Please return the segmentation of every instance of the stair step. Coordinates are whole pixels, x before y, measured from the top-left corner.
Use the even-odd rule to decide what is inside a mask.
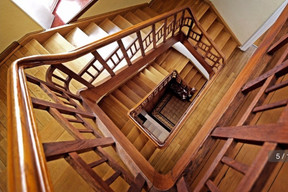
[[[159,65],[158,64],[154,62],[153,65],[154,68],[158,70],[161,74],[165,76],[169,75],[169,72],[167,71]]]
[[[88,35],[91,42],[94,41],[98,40],[107,36],[108,36],[108,33],[106,32],[100,27],[94,23],[90,23],[83,31]]]
[[[70,51],[76,48],[70,43],[61,35],[58,33],[56,33],[50,37],[46,42],[44,42],[43,46],[51,53],[61,53]]]
[[[186,65],[189,61],[190,60],[177,51],[173,49],[169,52],[169,53],[165,58],[165,62],[162,62],[161,67],[163,68],[170,73],[174,70],[177,70],[178,72],[182,71],[182,70]]]
[[[162,1],[151,1],[150,5],[148,6],[151,8],[157,11],[157,12],[162,13],[161,10],[164,10],[162,9],[164,5],[164,2]]]
[[[118,100],[125,106],[130,110],[132,108],[137,104],[134,102],[126,95],[121,91],[119,89],[115,89],[117,90],[113,91],[112,95]]]
[[[159,152],[160,150],[161,149],[157,148],[155,150],[148,160],[150,163],[152,162]]]
[[[138,75],[133,78],[133,82],[135,82],[135,84],[139,85],[146,93],[146,94],[150,92],[153,88],[155,85],[152,81],[153,85],[152,86],[149,84],[150,82],[147,83],[144,78],[144,77],[147,78],[142,74],[143,77],[139,77],[142,75],[140,74]],[[148,80],[150,81],[149,78]]]
[[[110,94],[102,99],[99,104],[99,105],[101,108],[110,118],[118,127],[123,127],[128,120],[128,116],[126,115],[128,111],[128,108],[125,106],[118,100],[112,95]]]
[[[131,143],[135,143],[134,142],[141,133],[141,132],[134,124],[134,126],[130,131],[127,136],[127,137]]]
[[[197,72],[191,80],[190,79],[189,86],[191,87],[195,87],[196,85],[203,75],[199,72],[197,70]]]
[[[113,34],[117,32],[121,31],[121,28],[119,27],[114,23],[110,20],[109,19],[105,19],[104,21],[99,24],[99,28],[100,27],[106,32],[109,34]]]
[[[29,49],[29,55],[44,54],[50,54],[49,51],[36,40],[34,39],[32,39],[32,40],[25,44],[24,46],[28,51]]]
[[[194,87],[195,87],[198,92],[204,85],[207,81],[207,78],[206,80],[203,76],[197,83]]]
[[[184,79],[191,70],[192,70],[193,66],[190,62],[183,68],[183,69],[180,73],[181,78],[183,78]]]
[[[37,40],[33,39],[32,40],[25,44],[24,47],[20,48],[17,52],[13,53],[19,58],[27,56],[35,55],[50,54]],[[40,79],[45,81],[46,79],[46,71],[48,68],[47,64],[42,66],[40,66],[32,68],[27,68],[25,69],[25,73],[29,74]],[[37,91],[33,89],[29,89],[33,94],[37,95],[39,94],[38,91]],[[44,95],[40,94],[41,96],[39,97],[43,98],[43,96]],[[57,75],[61,76],[60,74]]]
[[[142,151],[141,150],[145,145],[148,140],[148,138],[142,133],[139,134],[139,135],[133,143],[133,144],[137,149],[138,151]]]
[[[134,25],[139,23],[143,21],[142,19],[141,19],[136,15],[130,11],[128,12],[124,15],[124,16],[126,20],[127,20]]]
[[[144,84],[149,85],[147,86],[151,89],[150,90],[149,92],[156,87],[157,84],[146,76],[145,74],[141,72],[142,73],[139,73],[138,77],[140,78],[143,83],[144,81]]]
[[[149,140],[148,140],[141,150],[140,152],[145,158],[147,160],[150,158],[156,149],[155,145]]]
[[[228,32],[224,31],[223,31],[216,37],[215,42],[216,44],[219,49],[222,49],[227,42],[231,36]]]
[[[89,37],[89,41],[91,42],[96,41],[105,37],[109,35],[106,31],[105,31],[99,26],[94,23],[90,23],[84,30],[84,31]],[[97,49],[97,50],[103,59],[105,59],[109,57],[118,47],[117,43],[114,42],[99,49]]]
[[[144,21],[145,20],[147,20],[151,18],[152,17],[143,11],[139,9],[137,9],[134,13],[135,15]]]
[[[134,123],[130,120],[128,120],[121,129],[121,132],[126,136],[130,133],[131,129],[133,129],[135,127]]]
[[[158,85],[163,79],[164,78],[160,77],[157,76],[153,73],[147,69],[144,69],[143,72],[144,75],[149,79],[155,83],[155,85]]]
[[[43,46],[51,53],[64,53],[72,50],[76,48],[62,36],[58,33],[55,33],[54,35],[50,37],[47,41],[43,43]],[[88,55],[84,57],[81,57],[72,61],[63,64],[67,67],[76,73],[78,73],[90,62],[92,58],[91,55]],[[74,84],[77,89],[83,88],[83,85],[78,85]]]
[[[209,28],[207,31],[211,39],[214,41],[218,35],[219,35],[222,30],[223,30],[224,26],[223,24],[217,21],[215,21]]]
[[[227,60],[231,55],[237,46],[237,43],[231,38],[230,38],[223,48],[222,51],[226,57]]]
[[[206,3],[201,3],[198,7],[197,5],[197,9],[196,6],[194,10],[196,14],[195,15],[195,16],[198,20],[199,21],[205,13],[209,10],[210,6]]]
[[[119,27],[122,29],[123,29],[133,26],[133,24],[131,23],[123,17],[121,15],[117,15],[112,21]]]
[[[170,53],[171,51],[172,53],[172,49],[169,49],[169,50],[165,52],[156,58],[155,61],[157,63],[161,66],[162,66],[162,63],[165,62],[166,59]]]
[[[156,76],[162,79],[166,78],[165,77],[165,75],[164,75],[154,67],[151,65],[147,68],[150,72],[151,72]]]
[[[122,92],[127,96],[135,103],[137,104],[142,98],[137,95],[134,91],[135,90],[130,89],[128,86],[124,85],[119,88],[121,91]]]
[[[145,8],[141,10],[143,11],[152,17],[158,16],[159,14],[154,10],[149,7],[145,7]]]
[[[212,25],[215,20],[216,20],[217,16],[213,11],[207,11],[203,17],[202,17],[200,21],[202,27],[206,32],[211,25]]]
[[[82,30],[77,27],[75,28],[68,33],[65,37],[65,39],[69,42],[74,46],[76,47],[80,47],[90,43],[90,41],[88,35],[82,31]]]
[[[136,83],[138,82],[135,82],[134,78],[133,80],[131,80],[127,82],[126,81],[126,86],[127,86],[137,94],[140,98],[144,98],[147,94],[149,92],[144,91],[146,90],[142,88],[144,87],[140,87],[142,86]]]
[[[198,71],[197,70],[194,66],[192,69],[193,70],[190,70],[188,74],[184,77],[184,81],[188,83],[191,81]]]

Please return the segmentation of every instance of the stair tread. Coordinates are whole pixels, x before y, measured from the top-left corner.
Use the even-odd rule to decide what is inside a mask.
[[[203,17],[202,17],[200,21],[202,27],[206,32],[208,29],[213,23],[217,17],[217,15],[212,11],[207,11]]]
[[[142,9],[143,11],[153,17],[157,16],[158,15],[159,15],[157,12],[149,7],[146,7]]]
[[[51,53],[60,53],[70,51],[76,48],[70,43],[61,35],[58,33],[56,33],[50,37],[46,42],[44,42],[43,46]]]
[[[26,44],[24,46],[28,51],[29,49],[29,51],[31,55],[38,54],[50,54],[48,50],[43,46],[35,39],[33,39]]]
[[[177,51],[172,49],[165,58],[164,62],[162,62],[160,66],[164,68],[164,69],[170,73],[174,70],[177,70],[179,72],[184,68],[187,63],[188,63],[189,59],[187,58]]]
[[[169,49],[169,50],[165,52],[156,58],[155,61],[157,63],[161,66],[162,64],[168,56],[171,51],[172,53],[172,49]]]
[[[199,72],[197,70],[197,72],[194,76],[189,82],[189,86],[191,87],[195,87],[196,86],[198,82],[201,78],[203,75]]]
[[[85,45],[89,43],[90,43],[89,36],[80,29],[77,27],[75,28],[68,33],[65,37],[65,39],[69,42],[74,46],[76,47],[80,47]]]
[[[146,96],[148,92],[144,91],[146,90],[142,88],[144,87],[140,87],[142,86],[134,82],[135,81],[134,79],[129,81],[125,84],[129,87],[129,88],[133,90],[139,97],[144,98]]]
[[[206,12],[207,12],[210,7],[207,3],[202,3],[198,6],[194,8],[196,9],[193,9],[196,11],[195,14],[196,12],[195,16],[199,21]]]
[[[223,31],[216,37],[215,42],[216,44],[219,49],[222,49],[226,43],[229,39],[231,35],[227,32],[225,31]]]
[[[104,21],[99,24],[99,28],[100,27],[106,32],[109,34],[111,34],[121,31],[121,28],[119,27],[114,23],[110,20],[109,19],[105,19]]]
[[[185,82],[189,83],[198,72],[197,69],[196,70],[194,66],[192,69],[193,70],[190,70],[188,74],[184,77]]]
[[[143,70],[143,74],[149,79],[155,83],[155,85],[159,84],[163,79],[162,75],[161,77],[157,76],[146,68],[146,69]]]
[[[227,60],[231,55],[237,46],[238,44],[231,38],[230,38],[223,48],[222,51],[226,57]]]
[[[146,76],[145,75],[145,74],[141,72],[142,73],[139,73],[138,77],[140,78],[143,83],[144,81],[144,84],[149,85],[147,86],[151,89],[150,90],[149,92],[156,87],[157,84]]]
[[[148,140],[148,138],[142,133],[140,133],[133,143],[133,144],[139,152],[140,150],[141,152],[141,150],[144,146]]]
[[[128,135],[131,130],[135,125],[134,124],[131,120],[128,120],[121,129],[122,133],[126,136]]]
[[[181,78],[183,78],[183,80],[190,71],[191,69],[192,71],[193,65],[189,62],[183,69],[180,73]]]
[[[118,127],[123,127],[123,126],[128,120],[128,116],[125,114],[128,112],[128,108],[119,101],[112,95],[110,94],[102,99],[99,103],[99,105],[101,108],[110,118]]]
[[[100,27],[94,23],[90,23],[84,30],[84,31],[89,37],[90,41],[95,41],[107,36],[108,36],[108,33],[106,32]]]
[[[145,82],[144,76],[142,73],[143,77],[139,77],[142,75],[138,74],[140,75],[136,76],[133,78],[133,82],[134,82],[140,86],[143,90],[145,90],[146,93],[148,93],[152,90],[155,85],[152,81],[153,85],[152,88],[150,84],[149,83],[151,82],[146,83],[148,82]]]
[[[134,126],[130,131],[126,137],[127,137],[132,144],[133,144],[133,143],[141,133],[141,132],[134,124]]]
[[[112,20],[114,24],[115,23],[119,28],[123,29],[133,26],[133,24],[131,23],[126,19],[120,15],[118,15]]]
[[[143,20],[136,15],[130,11],[128,12],[123,16],[128,20],[128,21],[134,25],[139,23],[143,21]]]
[[[147,69],[151,72],[156,76],[161,78],[162,79],[166,78],[165,77],[165,75],[164,75],[153,66],[151,64]]]
[[[167,71],[158,64],[155,62],[153,63],[153,67],[159,71],[159,72],[165,76],[169,75],[169,72]]]
[[[197,83],[194,87],[195,87],[197,91],[199,91],[207,81],[207,78],[206,80],[203,76]]]
[[[145,20],[147,20],[151,18],[152,17],[143,11],[139,9],[137,9],[134,13],[135,15],[144,21]]]
[[[134,102],[134,103],[138,103],[142,98],[133,91],[135,90],[130,89],[128,86],[124,85],[120,87],[120,90]]]
[[[219,35],[222,30],[223,30],[224,26],[223,24],[217,21],[215,22],[211,25],[207,31],[209,35],[212,40],[216,40],[214,39]]]
[[[112,94],[112,95],[124,105],[130,110],[132,108],[137,104],[134,102],[126,95],[121,91],[118,89],[117,89],[113,91]]]
[[[16,52],[13,54],[18,55],[16,56],[20,58],[22,57],[34,55],[50,54],[37,40],[33,39],[27,43],[21,48]],[[47,64],[42,66],[40,66],[32,68],[26,68],[24,72],[45,81],[46,79],[46,71],[48,68]],[[61,74],[57,74],[60,76],[61,78]],[[34,92],[31,90],[30,90],[30,91]]]
[[[156,148],[154,144],[149,140],[148,140],[141,150],[140,152],[145,158],[146,159],[148,160],[154,152]]]
[[[152,162],[159,152],[160,150],[161,149],[157,148],[155,150],[148,160],[150,162]]]
[[[62,36],[58,33],[55,33],[54,35],[50,37],[47,41],[43,43],[43,46],[51,53],[64,53],[75,49],[75,47]],[[79,73],[86,65],[86,64],[90,62],[93,57],[91,55],[87,55],[66,63],[64,65],[69,68],[76,73]],[[83,86],[81,85],[76,85],[75,83],[76,88],[83,88]]]

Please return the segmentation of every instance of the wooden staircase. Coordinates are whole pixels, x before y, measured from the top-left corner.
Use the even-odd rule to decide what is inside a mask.
[[[219,17],[217,15],[209,3],[204,0],[183,0],[177,1],[171,0],[165,1],[167,0],[153,0],[149,7],[160,13],[162,13],[172,9],[186,5],[190,6],[192,10],[196,13],[195,16],[200,23],[203,28],[209,35],[212,40],[216,43],[219,48],[223,52],[227,60],[231,56],[232,52],[240,45],[239,41],[235,38]]]
[[[147,67],[104,97],[99,104],[100,106],[147,161],[152,162],[159,151],[154,145],[127,117],[127,112],[155,87],[163,78],[176,69],[180,75],[191,87],[195,87],[199,91],[207,81],[187,58],[171,48],[157,58]],[[36,99],[32,100],[33,105],[37,107],[35,114],[41,142],[46,143],[53,141],[64,142],[83,134],[90,139],[91,134],[97,137],[103,138],[102,133],[97,133],[95,123],[91,117],[88,121],[93,123],[87,123],[85,119],[69,108],[81,110],[86,108],[82,106],[83,102],[76,94],[79,89],[83,88],[83,84],[72,80],[69,88],[71,92],[64,92],[59,90],[65,89],[65,80],[68,76],[57,68],[52,76],[53,82],[59,89],[52,88],[46,81],[46,71],[50,69],[46,64],[38,67],[24,69],[27,75],[29,94]],[[20,47],[6,59],[1,66],[1,79],[7,79],[7,69],[17,59],[28,56],[52,54],[70,52],[83,46],[106,37],[158,15],[160,9],[154,8],[154,2],[151,6],[135,7],[117,14],[109,14],[107,18],[77,23],[66,27],[41,33],[23,40]],[[61,153],[76,171],[80,172],[93,189],[98,190],[104,186],[105,190],[110,191],[110,185],[120,177],[121,181],[112,188],[116,189],[124,187],[128,190],[140,190],[145,184],[141,175],[132,176],[118,156],[113,148],[114,142],[110,142],[109,154],[97,145],[97,149],[91,151],[97,152],[97,161],[86,163],[78,153],[84,149],[78,150],[77,147],[71,151]],[[90,53],[75,60],[66,62],[65,66],[73,72],[81,75],[81,77],[90,83],[96,84],[121,70],[122,65],[114,66],[113,61],[109,63],[114,67],[112,71],[105,70],[99,60],[99,65],[87,66],[96,56]],[[231,37],[220,22],[213,27],[218,33],[211,29],[217,19],[212,12],[208,14],[206,5],[197,1],[201,11],[197,12],[197,16],[205,29],[212,34],[211,38],[220,45],[227,58],[231,55],[237,44],[231,43]],[[96,50],[105,61],[117,47],[116,43],[112,43]],[[64,181],[65,176],[73,172],[66,164],[63,172],[55,171],[52,175],[62,179],[55,182]],[[123,47],[129,47],[138,34],[133,34],[122,39]],[[7,85],[5,80],[2,86],[6,101],[6,91]],[[141,34],[146,34],[150,31],[149,27],[141,30]],[[92,180],[98,176],[102,177],[95,180],[105,182],[100,185]],[[63,108],[54,107],[53,103],[61,104]],[[99,168],[93,168],[97,166],[102,166],[103,162],[109,165]],[[155,27],[160,27],[164,23],[158,22]],[[131,60],[136,60],[139,55],[135,55]],[[91,128],[88,130],[83,129],[83,125]],[[94,78],[97,73],[101,73],[100,77]],[[55,183],[61,191],[61,184]],[[206,24],[206,19],[214,21]],[[38,101],[37,99],[45,100],[47,103]],[[71,183],[78,179],[71,179]],[[80,171],[84,168],[85,174]],[[73,113],[72,117],[66,115]],[[223,43],[223,38],[228,40]],[[88,155],[88,160],[92,157]],[[113,159],[117,159],[116,163]],[[72,137],[67,132],[73,135]]]
[[[135,106],[165,78],[169,74],[174,70],[179,71],[180,75],[190,87],[195,87],[197,90],[196,95],[205,84],[207,80],[191,62],[184,56],[172,48],[170,50],[161,55],[148,67],[143,70],[106,96],[99,102],[99,105],[103,110],[135,147],[145,158],[147,161],[151,162],[159,150],[139,129],[129,118],[127,115],[128,111]],[[160,136],[161,132],[160,132],[155,135]]]

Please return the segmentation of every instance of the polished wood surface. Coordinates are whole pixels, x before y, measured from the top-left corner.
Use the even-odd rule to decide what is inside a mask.
[[[245,54],[238,51],[232,53],[237,44],[229,39],[232,39],[227,32],[220,32],[222,28],[221,23],[215,23],[216,19],[212,12],[205,12],[210,8],[205,4],[195,1],[194,6],[206,11],[196,13],[202,17],[201,21],[205,29],[214,36],[211,38],[204,38],[205,42],[215,39],[215,46],[219,43],[221,48],[220,55],[222,51],[229,56],[232,55],[226,66],[209,81],[206,88],[196,100],[195,104],[177,136],[172,142],[170,146],[162,150],[157,148],[135,129],[129,130],[134,126],[125,121],[125,117],[117,118],[116,114],[110,116],[110,118],[119,119],[114,122],[109,122],[109,117],[104,116],[100,118],[113,127],[114,123],[123,125],[123,128],[115,134],[127,134],[127,138],[122,140],[120,136],[118,142],[128,146],[133,153],[134,147],[140,151],[131,156],[138,159],[137,161],[144,169],[148,167],[149,169],[142,171],[149,178],[154,178],[154,185],[159,188],[165,189],[169,186],[173,186],[177,182],[178,187],[186,190],[186,184],[187,180],[182,177],[177,181],[182,172],[189,163],[192,154],[202,141],[198,136],[198,131],[202,131],[201,126],[206,123],[215,107],[221,99],[245,64],[245,62],[254,50],[253,48]],[[40,66],[24,70],[30,75],[35,76],[40,79],[27,78],[32,82],[28,85],[29,93],[35,98],[31,100],[35,107],[34,113],[41,142],[47,142],[60,141],[64,144],[73,138],[88,139],[86,134],[96,133],[93,129],[98,129],[102,122],[98,121],[97,127],[94,120],[87,122],[81,116],[89,117],[91,112],[83,113],[84,108],[78,106],[77,96],[71,98],[71,92],[58,92],[60,88],[65,86],[67,75],[62,73],[60,67],[54,71],[57,72],[49,77],[65,84],[52,89],[49,85],[40,81],[45,81],[45,76],[46,66]],[[170,70],[177,68],[186,79],[190,83],[201,88],[205,83],[195,71],[190,63],[179,57],[172,51],[167,51],[152,64],[126,84],[121,85],[113,94],[107,96],[106,109],[113,113],[113,106],[117,112],[120,108],[124,113],[156,85],[159,80]],[[122,169],[127,170],[125,163],[131,161],[127,155],[123,164],[118,155],[126,155],[116,153],[112,148],[108,148],[109,155],[100,149],[101,159],[88,163],[80,159],[84,157],[91,159],[90,155],[79,156],[74,152],[68,151],[69,154],[66,160],[86,179],[89,180],[91,187],[97,190],[104,186],[117,182],[112,187],[113,191],[121,188],[129,190],[129,186],[117,181],[118,176],[122,175]],[[7,69],[15,59],[29,55],[40,54],[47,54],[54,51],[57,53],[63,51],[57,49],[58,40],[54,43],[48,44],[56,39],[62,39],[62,34],[58,33],[51,39],[46,33],[44,42],[33,40],[26,44],[12,55],[1,68],[1,91],[6,100],[6,83]],[[86,190],[91,190],[81,177],[77,175],[73,169],[65,164],[65,160],[62,161],[58,160],[55,162],[49,162],[48,166],[54,187],[58,190],[68,190],[73,191]],[[5,173],[6,166],[6,148],[6,134],[5,130],[6,126],[5,120],[7,116],[5,103],[3,101],[3,118],[1,133],[1,149],[5,149],[1,155],[1,174],[3,169]],[[109,161],[114,170],[106,171],[110,168],[99,168],[95,169],[106,184],[98,186],[90,179],[97,178],[91,171],[89,167],[99,166],[107,160],[103,156],[108,156],[113,154]],[[234,161],[228,158],[224,158],[219,160],[243,172],[248,172],[244,165],[240,163],[242,161]],[[67,37],[72,46],[66,43],[68,48],[66,51],[81,46],[77,40],[78,33],[76,29],[74,34],[70,33]],[[138,186],[144,186],[146,181],[134,172],[135,178],[130,190],[140,190]],[[142,19],[148,19],[149,15],[155,15],[152,9],[147,8],[142,10],[137,10],[133,12]],[[219,183],[219,178],[215,181],[208,180],[207,184],[211,190],[216,190]],[[113,21],[122,23],[125,28],[132,25],[119,16]],[[73,81],[70,88],[75,93],[82,86]],[[258,158],[268,150],[274,147],[268,145],[264,149],[258,156]],[[6,178],[4,178],[0,186],[6,191]],[[147,30],[143,29],[134,36],[140,37],[143,33],[147,33]],[[90,123],[94,128],[85,129],[77,124],[83,124],[87,127]],[[60,56],[60,62],[67,62],[69,59]],[[113,31],[113,25],[112,28],[106,28],[107,35]],[[281,168],[278,165],[279,174],[285,175]],[[145,54],[143,45],[141,45],[142,55],[143,57]],[[221,184],[219,188],[226,190],[225,184]],[[124,149],[116,145],[116,149],[120,151]],[[250,177],[255,176],[251,168],[250,173]],[[67,109],[72,106],[76,107],[76,110]],[[62,107],[56,106],[54,102],[63,105]],[[179,5],[185,4],[185,1],[179,1]],[[43,57],[43,64],[50,62],[45,62],[46,57]],[[78,131],[69,125],[77,126]],[[167,26],[168,22],[165,19],[164,26]],[[107,42],[113,42],[108,36]],[[202,137],[206,137],[207,133],[205,134],[201,133]],[[278,179],[273,186],[277,187]],[[31,57],[29,61],[37,61]],[[118,45],[123,49],[123,47],[118,41]],[[86,174],[80,171],[86,169]],[[272,108],[267,105],[264,109]],[[129,29],[123,32],[128,34]],[[135,17],[133,21],[140,20]],[[155,33],[151,35],[156,39]],[[111,36],[116,39],[116,34]],[[178,60],[178,65],[173,64]],[[75,117],[75,112],[80,112]],[[72,148],[77,151],[77,146]],[[139,153],[143,158],[138,158]],[[111,17],[108,23],[114,19]],[[216,32],[210,28],[216,28]],[[207,162],[211,162],[205,156]],[[139,24],[135,27],[140,29]],[[44,101],[37,100],[39,97]],[[126,142],[133,143],[131,146]],[[273,176],[279,175],[274,172]],[[67,181],[68,175],[71,180]],[[126,54],[125,59],[129,60],[127,56]],[[99,109],[95,109],[99,112],[102,113]],[[104,45],[103,41],[99,45]],[[232,176],[236,175],[232,171]],[[134,180],[129,177],[129,181]],[[146,164],[149,160],[150,165]],[[99,178],[94,181],[100,181]],[[121,167],[116,164],[120,163]],[[157,5],[161,7],[161,3]],[[67,134],[67,130],[71,135]],[[85,133],[85,137],[81,136]]]

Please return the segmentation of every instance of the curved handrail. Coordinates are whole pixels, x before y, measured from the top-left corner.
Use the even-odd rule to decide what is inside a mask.
[[[10,117],[8,121],[8,160],[9,164],[8,169],[9,175],[8,183],[10,191],[51,191],[51,183],[48,174],[45,157],[42,146],[37,135],[37,129],[32,109],[33,107],[30,96],[28,91],[24,69],[44,65],[55,65],[73,60],[92,52],[97,49],[109,44],[158,22],[175,14],[187,10],[190,14],[192,18],[194,18],[192,12],[188,6],[176,9],[142,22],[138,24],[102,39],[66,53],[48,55],[32,56],[19,59],[15,61],[9,69],[8,80],[8,116]],[[175,182],[178,176],[167,177],[160,174],[154,173],[159,177],[163,177],[172,182]],[[224,56],[222,52],[215,47],[214,47],[222,59],[224,64]],[[203,33],[211,44],[214,45],[213,41],[208,36],[203,29]],[[201,30],[201,27],[197,21],[195,23]],[[158,183],[161,185],[166,185],[162,183]]]

